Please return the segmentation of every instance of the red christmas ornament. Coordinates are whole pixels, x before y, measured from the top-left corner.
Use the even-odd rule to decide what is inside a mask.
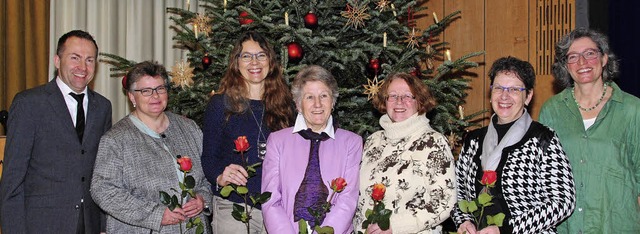
[[[288,57],[290,61],[295,62],[302,60],[304,53],[302,46],[296,42],[292,42],[287,45],[288,53]]]
[[[209,68],[208,67],[212,64],[212,60],[211,56],[208,55],[208,54],[204,54],[206,55],[202,58],[202,63],[203,67],[205,70]]]
[[[310,29],[315,29],[318,25],[318,19],[316,15],[312,12],[308,12],[304,17],[304,19],[305,27],[306,27]]]
[[[121,82],[122,82],[122,85],[123,89],[127,90],[128,89],[127,84],[127,77],[128,76],[124,75]]]
[[[381,59],[377,58],[374,58],[369,60],[369,63],[367,67],[369,69],[367,69],[371,76],[375,76],[380,74],[381,70],[381,66],[380,64],[382,63]]]
[[[244,11],[239,14],[239,21],[241,25],[245,25],[250,24],[253,22],[253,19],[250,18],[248,12]]]
[[[416,67],[410,68],[410,72],[409,73],[414,76],[418,78],[422,77],[421,76],[421,69],[419,65],[414,66]]]

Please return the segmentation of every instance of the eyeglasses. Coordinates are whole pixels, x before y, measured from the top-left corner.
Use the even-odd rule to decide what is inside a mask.
[[[588,49],[580,53],[571,53],[566,56],[566,60],[568,64],[572,64],[578,62],[581,56],[586,60],[590,60],[598,58],[599,54],[601,53],[599,50],[595,49]]]
[[[133,90],[134,91],[140,92],[142,96],[149,96],[153,95],[154,90],[157,94],[166,94],[168,89],[166,85],[162,85],[155,88],[148,88]]]
[[[246,52],[239,55],[240,60],[244,62],[251,62],[254,58],[258,61],[264,62],[262,61],[267,61],[268,57],[268,56],[265,52],[261,52],[254,54]]]
[[[526,88],[520,87],[508,87],[496,85],[491,85],[490,87],[492,92],[498,94],[502,94],[500,93],[506,92],[510,94],[518,94],[521,92],[526,90]]]
[[[386,96],[386,100],[388,102],[397,102],[399,99],[402,103],[403,102],[407,103],[412,101],[416,98],[412,95],[405,94],[407,95],[401,95],[394,94]]]

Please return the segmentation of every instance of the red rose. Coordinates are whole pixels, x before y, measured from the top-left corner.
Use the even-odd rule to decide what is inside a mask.
[[[185,156],[181,156],[181,157],[177,159],[177,162],[180,166],[180,170],[186,172],[190,171],[192,167],[192,161],[189,157]]]
[[[331,181],[331,188],[333,191],[338,193],[343,191],[344,189],[347,185],[347,183],[345,179],[341,177],[339,177]]]
[[[234,141],[236,149],[234,149],[238,152],[244,152],[248,150],[249,146],[249,144],[247,140],[246,136],[240,136]]]
[[[497,179],[497,175],[495,171],[491,170],[487,170],[483,172],[483,175],[481,180],[481,184],[486,185],[494,185]]]
[[[373,185],[373,188],[371,196],[374,201],[382,201],[382,200],[384,197],[386,190],[386,186],[380,183],[377,183]]]

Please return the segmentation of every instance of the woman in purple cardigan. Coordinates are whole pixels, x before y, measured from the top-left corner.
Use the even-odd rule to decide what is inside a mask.
[[[359,180],[359,167],[363,145],[361,136],[346,130],[334,127],[331,113],[338,97],[337,83],[331,74],[320,66],[308,66],[298,73],[292,85],[292,92],[298,113],[294,127],[274,132],[269,136],[267,143],[267,153],[263,165],[262,192],[271,192],[271,199],[262,205],[263,215],[266,228],[269,233],[290,234],[299,233],[299,222],[304,219],[310,228],[316,226],[331,226],[336,233],[351,233],[352,229],[351,221],[354,215],[358,196]],[[308,210],[320,211],[323,203],[329,201],[331,192],[330,182],[339,177],[344,178],[348,184],[343,191],[334,195],[330,202],[332,207],[329,212],[316,218]]]

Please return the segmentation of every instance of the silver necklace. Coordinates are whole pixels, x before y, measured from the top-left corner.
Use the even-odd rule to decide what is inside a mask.
[[[258,156],[259,159],[264,160],[266,153],[266,138],[263,132],[262,125],[263,124],[265,108],[263,107],[261,114],[260,121],[259,123],[258,121],[251,106],[249,108],[251,112],[251,116],[252,116],[256,124],[259,129],[259,134],[258,134],[256,146],[257,146]]]

